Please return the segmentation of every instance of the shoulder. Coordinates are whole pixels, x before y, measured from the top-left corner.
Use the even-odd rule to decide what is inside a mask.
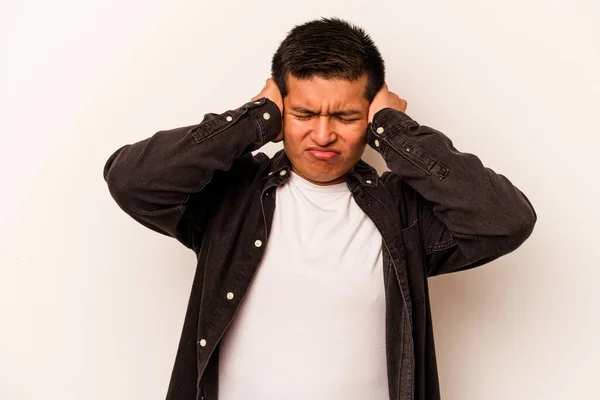
[[[380,178],[381,183],[387,188],[399,209],[409,210],[417,208],[422,203],[423,199],[420,193],[418,192],[408,184],[397,174],[391,171],[385,171]]]

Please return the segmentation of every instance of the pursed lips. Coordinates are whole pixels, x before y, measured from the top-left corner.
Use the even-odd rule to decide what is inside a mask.
[[[330,148],[322,148],[312,147],[307,149],[308,152],[314,157],[318,159],[327,160],[331,159],[339,155],[340,153],[338,150]]]

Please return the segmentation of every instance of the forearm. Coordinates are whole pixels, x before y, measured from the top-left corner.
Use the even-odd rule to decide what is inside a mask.
[[[227,171],[238,157],[257,149],[275,138],[281,129],[281,116],[278,107],[268,99],[262,98],[254,102],[250,102],[237,109],[231,110],[221,114],[207,114],[200,124],[156,132],[153,136],[136,143],[124,146],[111,155],[104,168],[104,176],[112,196],[123,209],[133,216],[160,214],[162,219],[172,219],[171,226],[183,212],[183,207],[189,196],[202,190],[211,180],[216,171]]]
[[[475,245],[462,247],[466,257],[475,259],[482,256],[482,251],[493,253],[505,253],[512,250],[529,236],[537,218],[535,211],[525,195],[505,177],[484,166],[479,158],[475,155],[458,151],[447,136],[432,128],[419,124],[402,111],[386,108],[375,114],[373,124],[369,125],[367,136],[368,143],[383,156],[389,169],[433,204],[434,213],[452,233],[454,239],[468,241]]]

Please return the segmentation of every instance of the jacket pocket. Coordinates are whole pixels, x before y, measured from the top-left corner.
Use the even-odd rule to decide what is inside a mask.
[[[418,230],[418,219],[415,219],[409,226],[401,230],[401,235],[404,243],[404,247],[407,254],[411,253],[415,251],[419,248],[420,244],[420,240]]]

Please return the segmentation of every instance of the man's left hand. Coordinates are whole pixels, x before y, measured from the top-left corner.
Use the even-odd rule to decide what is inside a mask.
[[[376,95],[370,105],[368,118],[368,122],[372,122],[375,114],[379,111],[385,108],[390,108],[405,112],[407,107],[407,101],[401,98],[393,92],[389,91],[386,82],[384,85]]]

